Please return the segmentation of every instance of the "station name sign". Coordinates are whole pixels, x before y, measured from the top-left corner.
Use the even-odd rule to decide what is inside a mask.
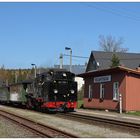
[[[107,82],[111,81],[111,75],[106,75],[108,76],[104,76],[96,77],[94,79],[94,83],[98,83]]]

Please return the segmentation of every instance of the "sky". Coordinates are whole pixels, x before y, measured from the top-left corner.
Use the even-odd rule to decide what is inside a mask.
[[[140,2],[134,3],[126,3],[120,2],[116,3],[110,2],[99,2],[101,3],[93,2],[53,2],[33,3],[27,2],[22,3],[14,2],[9,2],[5,3],[0,1],[0,66],[4,65],[5,67],[10,69],[23,68],[32,68],[31,64],[33,63],[40,67],[53,67],[53,65],[59,64],[59,57],[60,53],[67,54],[71,53],[64,48],[69,46],[72,50],[72,54],[78,56],[89,57],[92,50],[100,50],[99,45],[99,36],[102,35],[106,36],[110,35],[118,39],[122,37],[124,41],[122,47],[129,49],[129,52],[140,53]],[[73,58],[72,63],[75,64],[85,64],[88,60],[88,58]],[[69,64],[69,57],[64,55],[64,64]]]

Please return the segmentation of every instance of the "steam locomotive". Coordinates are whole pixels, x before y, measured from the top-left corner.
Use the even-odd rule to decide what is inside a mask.
[[[76,75],[72,73],[63,69],[49,69],[48,71],[37,75],[37,76],[34,80],[30,81],[25,81],[7,86],[4,87],[0,87],[0,103],[12,105],[23,106],[29,109],[33,109],[45,112],[55,111],[53,112],[60,111],[73,111],[75,107],[76,109],[77,99],[77,82],[74,81]]]

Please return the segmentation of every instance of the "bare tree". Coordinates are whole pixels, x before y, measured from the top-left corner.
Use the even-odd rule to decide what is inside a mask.
[[[117,41],[114,36],[113,38],[110,34],[110,36],[106,36],[106,37],[102,35],[100,35],[99,38],[99,43],[100,49],[106,52],[127,52],[128,50],[128,48],[123,48],[122,46],[123,42],[123,38],[119,38]]]

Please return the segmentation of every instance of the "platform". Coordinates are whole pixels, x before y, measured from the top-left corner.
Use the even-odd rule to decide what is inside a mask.
[[[84,109],[76,109],[76,111],[75,109],[76,113],[81,113],[85,115],[92,116],[94,116],[104,118],[119,120],[123,121],[136,123],[140,124],[140,116],[131,115],[124,113],[120,114],[117,112],[108,111],[102,110],[98,110]]]

